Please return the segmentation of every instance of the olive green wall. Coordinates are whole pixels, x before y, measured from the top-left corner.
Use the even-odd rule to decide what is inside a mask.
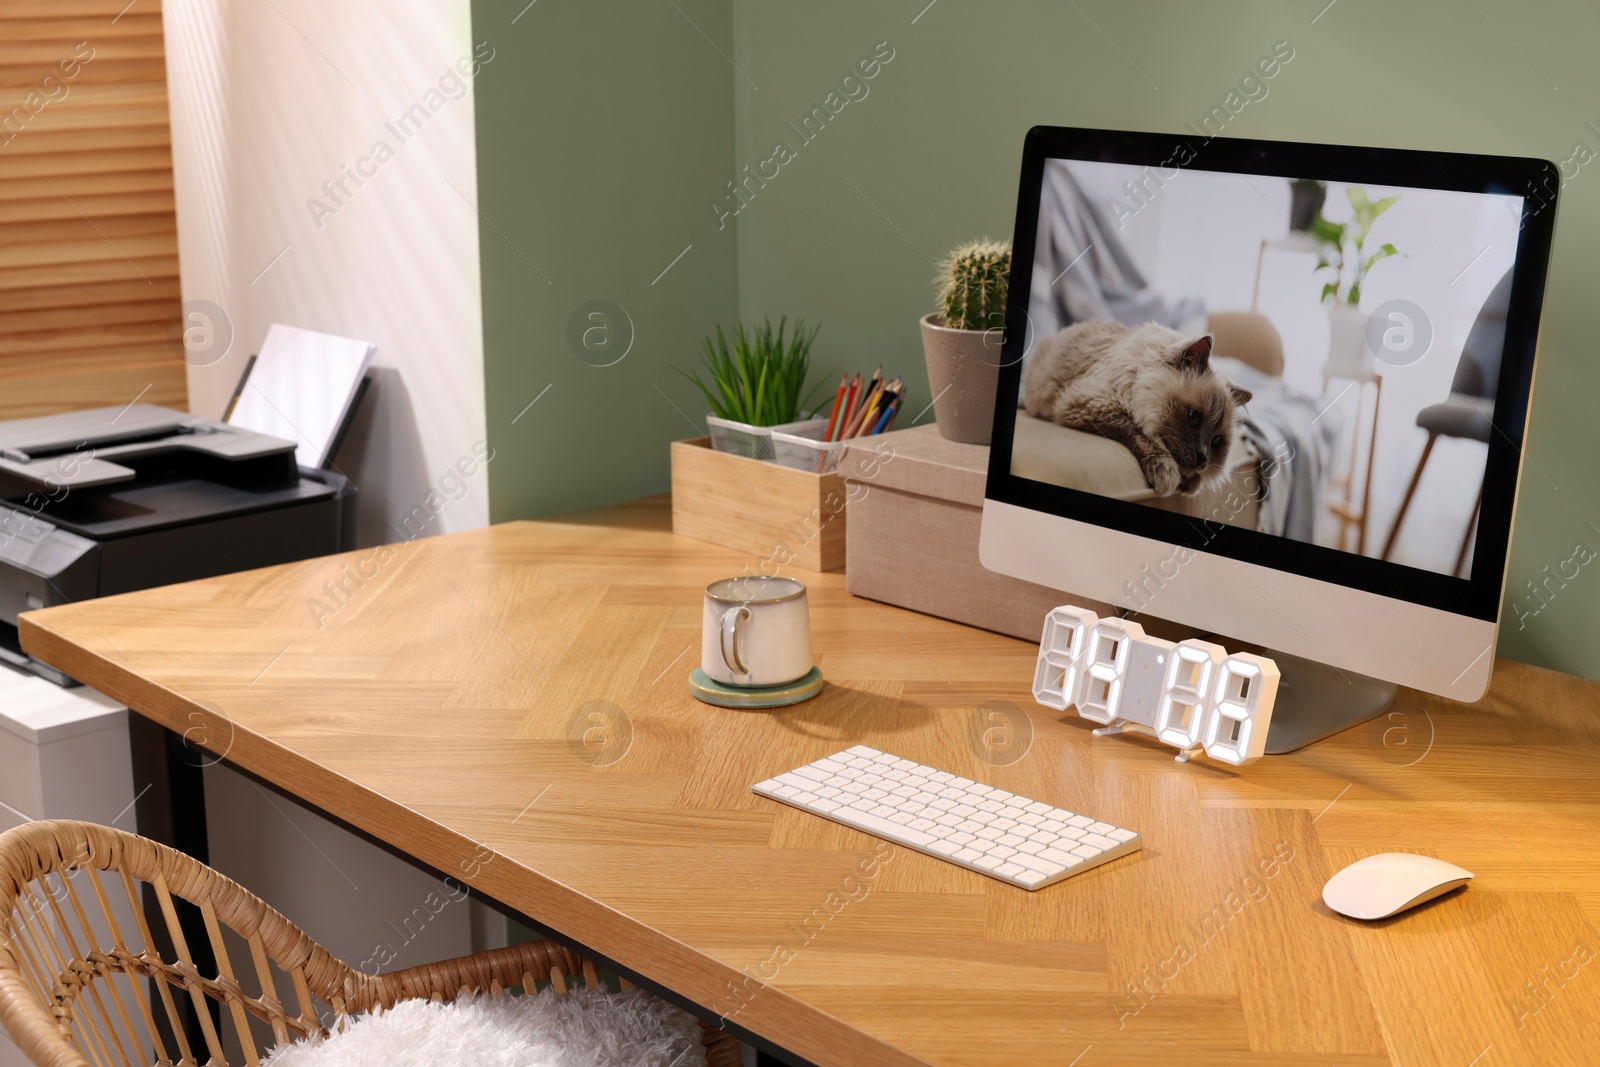
[[[1296,56],[1227,127],[1228,135],[1569,158],[1579,140],[1600,152],[1600,70],[1589,53],[1600,32],[1600,12],[1581,2],[1437,1],[1381,6],[1370,0],[1258,3],[966,2],[959,0],[783,4],[733,0],[730,11],[678,1],[740,68],[737,74],[667,5],[638,4],[624,25],[605,6],[565,8],[544,0],[522,19],[561,36],[526,52],[551,64],[543,74],[496,62],[479,81],[479,166],[485,213],[513,217],[545,257],[576,259],[586,270],[561,301],[525,283],[527,271],[488,228],[483,236],[491,434],[545,381],[529,364],[567,360],[559,331],[569,306],[595,293],[626,292],[693,239],[700,298],[660,303],[651,323],[657,346],[633,373],[656,373],[663,360],[685,361],[712,320],[731,314],[727,237],[736,232],[737,313],[799,314],[822,323],[818,359],[826,367],[885,365],[928,400],[915,321],[930,305],[931,264],[953,243],[982,234],[1010,236],[1022,135],[1035,123],[1177,132],[1212,108],[1277,41],[1289,41]],[[1600,363],[1593,354],[1590,287],[1600,271],[1600,164],[1570,165],[1562,199],[1501,645],[1502,654],[1600,677],[1600,567],[1582,566],[1576,577],[1533,600],[1523,585],[1570,560],[1579,542],[1599,547],[1600,477],[1595,430],[1600,423]],[[634,403],[641,419],[604,451],[534,451],[536,433],[492,436],[515,456],[491,485],[496,519],[551,511],[560,504],[664,487],[665,443],[684,422],[649,411],[646,380]],[[886,40],[894,57],[809,143],[787,126],[824,102],[850,67]],[[795,153],[721,232],[710,202],[745,164],[755,171],[780,139]],[[614,123],[600,141],[627,174],[598,185],[575,151],[587,130],[584,114]],[[732,135],[718,135],[717,87],[730,95]],[[584,246],[590,226],[614,241],[610,259]],[[586,381],[581,364],[563,370],[570,405]],[[664,216],[619,201],[623,182]],[[561,445],[562,412],[545,412],[553,435],[536,442]],[[480,0],[474,11],[507,8]]]
[[[732,69],[717,52],[731,52],[731,12],[725,0],[644,3],[613,0],[473,0],[473,37],[497,49],[476,80],[487,434],[496,456],[488,468],[492,521],[527,518],[666,490],[668,440],[694,436],[704,405],[672,365],[690,366],[700,337],[712,321],[736,318],[735,251],[730,230],[719,234],[705,205],[709,191],[726,181],[732,164]]]

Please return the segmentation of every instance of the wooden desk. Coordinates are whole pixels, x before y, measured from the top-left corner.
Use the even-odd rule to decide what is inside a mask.
[[[523,523],[241,574],[23,615],[26,649],[264,778],[531,916],[579,943],[816,1064],[1478,1064],[1575,1064],[1600,1062],[1600,689],[1588,682],[1502,661],[1491,699],[1472,707],[1405,692],[1388,718],[1236,773],[1130,737],[1093,738],[1086,723],[1032,705],[1030,645],[850,597],[842,576],[809,574],[816,656],[831,685],[814,702],[776,714],[714,710],[688,696],[684,678],[698,654],[701,585],[755,559],[667,534],[659,502],[563,523]],[[859,741],[1142,830],[1143,852],[1030,894],[755,797],[749,784]],[[1471,887],[1396,920],[1363,926],[1326,911],[1319,890],[1331,872],[1363,855],[1388,849],[1437,853],[1478,873]]]

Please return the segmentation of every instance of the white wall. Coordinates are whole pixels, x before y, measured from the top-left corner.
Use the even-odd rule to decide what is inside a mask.
[[[164,11],[182,285],[189,327],[220,317],[232,326],[232,344],[191,347],[188,385],[191,410],[214,418],[222,413],[246,361],[274,321],[376,342],[379,374],[336,464],[360,489],[358,536],[363,545],[475,528],[488,522],[487,477],[480,463],[463,479],[455,467],[485,436],[474,121],[470,71],[494,53],[473,47],[468,0],[394,6],[371,0],[166,0]],[[302,806],[261,790],[228,767],[207,771],[208,819],[213,864],[275,905],[353,966],[361,966],[380,941],[403,942],[385,971],[454,955],[503,940],[503,930],[474,938],[470,906],[454,903],[448,888]],[[429,894],[452,902],[413,944],[402,928]]]
[[[215,344],[192,350],[188,384],[191,410],[213,418],[221,413],[244,365],[273,320],[377,343],[380,377],[336,464],[361,488],[359,534],[363,544],[479,527],[488,520],[487,479],[480,467],[462,492],[452,479],[432,498],[426,529],[403,523],[485,434],[474,123],[470,70],[494,53],[485,45],[475,58],[468,0],[396,7],[371,0],[319,3],[314,0],[170,0],[164,6],[182,286],[192,328],[218,316],[201,301],[220,307],[234,338],[220,359]]]

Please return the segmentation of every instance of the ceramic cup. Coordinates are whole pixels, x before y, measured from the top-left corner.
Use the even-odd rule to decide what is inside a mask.
[[[725,578],[711,583],[705,589],[701,670],[713,681],[735,687],[762,687],[787,684],[806,676],[813,667],[806,586],[793,578],[769,576]]]

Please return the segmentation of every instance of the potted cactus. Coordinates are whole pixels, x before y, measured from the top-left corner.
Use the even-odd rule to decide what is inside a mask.
[[[982,239],[956,248],[941,264],[936,284],[941,309],[920,319],[926,363],[939,431],[947,440],[984,445],[990,444],[1011,261],[1009,245]]]

